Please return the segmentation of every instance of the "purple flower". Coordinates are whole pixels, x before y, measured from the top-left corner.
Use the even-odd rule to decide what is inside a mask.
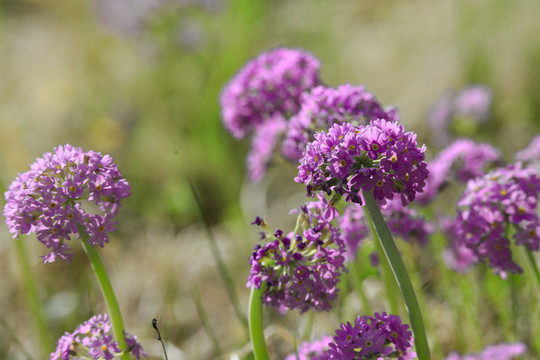
[[[269,120],[258,127],[255,131],[252,141],[252,146],[247,158],[248,176],[253,181],[257,181],[263,178],[268,164],[273,156],[276,145],[280,137],[285,130],[287,125],[286,120],[280,117],[276,117],[275,119]]]
[[[297,350],[298,356],[295,354],[289,354],[285,360],[329,360],[330,358],[328,354],[328,345],[332,340],[332,336],[328,335],[323,335],[321,339],[310,342],[305,342],[300,345]]]
[[[297,161],[301,156],[306,144],[314,139],[315,131],[326,130],[334,124],[339,124],[347,122],[357,125],[364,125],[375,119],[383,119],[394,122],[400,118],[394,108],[383,109],[372,94],[366,91],[364,87],[347,84],[340,86],[336,89],[323,86],[316,87],[309,93],[303,95],[299,112],[291,118],[283,144],[282,152],[285,157]]]
[[[502,344],[492,345],[488,346],[480,352],[472,354],[468,354],[461,356],[458,353],[454,352],[445,358],[445,360],[512,360],[519,356],[524,355],[526,351],[526,346],[522,343],[515,343],[511,344]]]
[[[412,351],[413,343],[412,332],[409,330],[409,326],[401,323],[400,317],[395,315],[389,315],[384,312],[381,314],[376,312],[374,317],[366,316],[358,316],[353,324],[349,323],[341,324],[329,346],[328,354],[330,359],[337,360],[370,359],[389,359],[408,360],[413,358],[417,355]]]
[[[303,92],[317,86],[320,82],[318,73],[319,69],[319,61],[309,53],[300,49],[277,48],[270,51],[262,53],[247,63],[230,81],[224,88],[220,98],[222,111],[221,115],[225,126],[236,138],[242,138],[266,122],[277,118],[288,118],[300,109],[300,97]]]
[[[92,151],[86,152],[70,145],[56,147],[54,153],[46,153],[33,164],[30,170],[17,176],[5,194],[6,204],[4,208],[6,223],[14,237],[23,234],[37,233],[37,239],[52,251],[44,257],[44,262],[51,262],[59,258],[69,262],[73,256],[67,243],[73,235],[78,235],[78,227],[83,227],[90,237],[89,244],[102,246],[109,241],[108,233],[114,230],[115,223],[112,219],[118,211],[122,199],[130,195],[130,187],[127,181],[123,179],[112,158]],[[96,205],[89,208],[89,201]]]
[[[329,194],[334,193],[346,196],[347,201],[358,202],[362,200],[357,195],[359,190],[373,191],[374,197],[382,204],[398,194],[404,206],[415,199],[416,193],[422,191],[428,174],[424,160],[425,146],[417,147],[416,135],[412,133],[405,133],[401,124],[380,119],[370,121],[369,125],[354,126],[349,123],[335,124],[326,132],[319,132],[314,135],[315,140],[308,143],[300,161],[298,176],[294,180],[305,184],[309,196],[315,191],[323,190]]]
[[[456,115],[466,117],[477,122],[484,122],[489,118],[492,99],[492,93],[489,87],[482,85],[470,85],[465,88],[458,94],[454,100],[454,111]]]
[[[58,341],[55,352],[51,353],[49,359],[54,360],[87,359],[104,359],[108,360],[117,358],[122,352],[117,343],[110,334],[111,328],[110,320],[107,315],[96,315],[87,321],[79,325],[73,333],[66,332]],[[135,336],[125,333],[125,340],[128,346],[127,352],[131,352],[139,360],[141,355],[146,356],[146,354]]]
[[[500,163],[501,155],[499,150],[486,143],[477,143],[471,140],[465,139],[458,139],[441,152],[432,160],[428,164],[429,175],[426,181],[426,185],[422,193],[418,194],[417,201],[421,204],[427,204],[433,200],[449,181],[453,180],[457,180],[464,183],[469,180],[484,174],[486,169],[491,165]]]
[[[426,245],[429,239],[429,237],[434,231],[434,225],[418,214],[416,210],[410,207],[403,206],[401,202],[394,198],[381,207],[381,212],[385,218],[385,219],[392,234],[402,237],[406,242],[416,242],[422,247]]]
[[[338,219],[339,227],[341,231],[343,240],[344,240],[346,249],[346,259],[351,261],[355,259],[357,251],[361,245],[364,239],[368,236],[369,232],[364,219],[362,206],[356,204],[351,204],[350,206],[346,207],[342,215]]]
[[[457,246],[464,246],[473,252],[474,256],[480,261],[487,260],[494,272],[504,278],[507,272],[518,273],[523,271],[512,259],[512,252],[510,248],[510,239],[507,238],[508,228],[513,225],[515,232],[514,237],[517,245],[522,245],[533,251],[539,250],[540,241],[540,224],[536,211],[540,186],[540,179],[532,169],[524,168],[518,163],[500,168],[484,176],[468,181],[466,189],[458,203],[458,213],[455,226],[458,242]]]
[[[265,232],[263,238],[267,241],[265,245],[256,244],[250,260],[251,270],[247,283],[248,287],[264,288],[262,299],[264,304],[273,306],[276,310],[283,312],[289,309],[298,309],[302,313],[310,309],[317,311],[328,311],[331,307],[330,303],[337,298],[338,288],[341,272],[346,270],[343,264],[345,248],[338,229],[329,224],[332,218],[325,214],[327,207],[320,201],[307,204],[306,211],[298,212],[298,232],[285,234],[281,229],[272,234]]]
[[[455,219],[445,217],[438,219],[439,226],[442,232],[445,236],[448,242],[448,246],[444,251],[442,255],[446,265],[452,270],[462,273],[466,272],[474,264],[478,262],[478,258],[473,251],[463,244],[459,239],[457,224]]]
[[[536,163],[536,164],[540,162],[540,135],[536,135],[530,142],[528,146],[515,154],[515,158],[517,161],[528,162]]]

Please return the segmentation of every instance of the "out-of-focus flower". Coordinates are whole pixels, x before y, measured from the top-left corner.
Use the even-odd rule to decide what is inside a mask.
[[[387,360],[385,359],[410,360],[416,357],[416,353],[412,352],[413,342],[413,337],[408,325],[402,323],[400,317],[396,315],[387,315],[384,311],[382,314],[376,313],[374,317],[366,316],[358,316],[353,324],[348,322],[341,325],[329,346],[328,354],[332,360],[372,359]]]
[[[417,195],[417,202],[424,205],[429,203],[433,200],[449,181],[456,180],[465,183],[469,180],[484,174],[488,168],[501,162],[501,155],[499,150],[486,143],[477,143],[468,139],[458,139],[442,151],[432,160],[428,164],[429,175],[426,181],[426,185],[422,192]]]
[[[285,360],[329,360],[328,347],[333,338],[329,335],[323,335],[320,339],[313,341],[309,342],[305,342],[300,345],[297,350],[297,354],[289,354]]]
[[[476,122],[485,122],[489,118],[492,101],[492,93],[489,87],[484,85],[470,85],[463,89],[456,97],[453,104],[455,115],[467,117]]]
[[[439,226],[442,232],[446,237],[448,244],[442,255],[447,267],[455,271],[462,273],[466,272],[472,265],[478,262],[478,258],[472,250],[462,244],[459,240],[458,230],[455,218],[449,218],[446,217],[438,219]]]
[[[373,94],[367,92],[363,86],[353,86],[349,84],[340,85],[337,89],[321,86],[316,87],[310,92],[303,95],[299,112],[291,118],[283,144],[282,152],[284,156],[292,160],[298,160],[301,156],[307,143],[314,140],[315,131],[327,130],[334,124],[341,124],[347,121],[353,125],[365,125],[375,119],[382,119],[390,121],[398,121],[399,117],[395,108],[384,109],[378,102]]]
[[[118,345],[118,341],[114,341],[113,337],[109,333],[111,329],[110,321],[107,315],[96,315],[76,328],[72,334],[67,332],[58,340],[55,352],[51,353],[49,359],[52,360],[89,359],[104,359],[109,360],[114,359],[118,359],[122,352]],[[128,346],[127,352],[131,352],[137,359],[147,355],[135,337],[125,332],[125,340]]]
[[[368,236],[369,232],[363,215],[363,210],[361,206],[357,204],[352,204],[346,207],[342,215],[338,219],[339,228],[341,232],[343,240],[344,240],[346,249],[346,259],[350,261],[354,261],[358,249],[361,245],[364,239]]]
[[[257,244],[250,259],[251,269],[246,286],[264,289],[262,300],[264,304],[273,306],[277,311],[284,312],[289,309],[299,309],[301,313],[311,309],[315,311],[328,311],[331,307],[330,303],[337,298],[338,288],[341,272],[346,270],[343,264],[345,248],[338,229],[329,224],[332,219],[323,213],[327,210],[321,200],[302,207],[298,215],[296,231],[286,234],[278,229],[273,235],[269,233],[266,223],[259,221],[254,221],[266,230],[262,237],[267,242],[263,245]]]
[[[84,228],[89,237],[89,244],[102,246],[109,241],[108,233],[115,230],[113,218],[119,210],[122,199],[130,195],[130,186],[117,169],[112,157],[91,151],[85,152],[80,148],[67,145],[55,148],[54,153],[46,153],[32,165],[30,171],[18,175],[5,194],[6,204],[4,208],[6,223],[14,237],[24,234],[36,233],[38,238],[51,252],[43,257],[45,262],[52,262],[58,258],[69,261],[73,256],[67,243],[73,235],[78,235],[78,227]]]
[[[445,358],[445,360],[509,360],[518,359],[515,357],[519,356],[524,355],[526,351],[526,346],[522,343],[515,343],[511,344],[500,344],[487,346],[485,349],[478,353],[461,355],[455,352],[452,353]]]
[[[525,246],[531,251],[538,251],[540,247],[540,223],[536,211],[540,186],[540,179],[532,169],[523,167],[518,163],[500,168],[484,176],[468,181],[466,189],[458,203],[458,212],[456,226],[460,246],[467,246],[480,261],[487,260],[494,272],[504,278],[507,272],[516,273],[522,272],[521,267],[512,260],[512,252],[510,246],[510,240],[507,236],[509,227],[513,226],[515,230],[513,237],[517,245]]]
[[[266,122],[278,117],[288,119],[300,109],[300,98],[303,92],[311,89],[319,84],[319,62],[314,56],[307,52],[299,49],[277,48],[270,51],[262,53],[254,59],[248,62],[229,82],[222,91],[220,98],[222,119],[225,126],[236,138],[242,138]]]
[[[306,184],[307,196],[313,196],[315,191],[324,191],[330,194],[334,193],[340,196],[346,196],[346,201],[357,203],[363,202],[358,191],[373,191],[373,196],[383,204],[398,194],[403,205],[414,200],[417,193],[422,191],[428,174],[427,165],[424,160],[425,146],[418,147],[415,134],[411,132],[405,133],[402,124],[379,119],[371,121],[369,125],[354,126],[349,123],[335,124],[326,132],[322,131],[315,134],[315,141],[308,143],[298,166],[299,172],[294,181]]]
[[[515,154],[515,158],[517,161],[528,162],[540,162],[540,135],[536,135],[530,142],[528,146]]]

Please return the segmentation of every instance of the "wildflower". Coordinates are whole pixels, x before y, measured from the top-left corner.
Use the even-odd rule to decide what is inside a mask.
[[[330,359],[336,360],[371,359],[387,359],[408,360],[412,359],[417,355],[412,351],[413,343],[413,337],[408,325],[402,323],[400,317],[396,315],[389,315],[384,312],[381,314],[376,312],[374,317],[368,316],[360,316],[356,318],[353,325],[349,322],[340,325],[340,329],[336,330],[336,334],[329,346],[328,354]]]
[[[70,145],[56,147],[53,153],[46,153],[34,163],[29,171],[18,175],[5,194],[6,204],[4,208],[6,223],[14,237],[24,234],[36,233],[38,238],[51,252],[44,256],[44,262],[51,262],[59,259],[70,261],[73,256],[67,243],[73,234],[78,235],[78,227],[84,228],[89,237],[89,244],[102,246],[109,241],[108,233],[114,230],[115,223],[112,219],[118,211],[122,199],[130,195],[130,185],[121,175],[111,157],[92,151],[85,152],[81,149]]]
[[[320,339],[310,342],[305,342],[300,345],[297,350],[298,356],[295,354],[291,354],[284,360],[329,360],[330,358],[328,352],[328,345],[332,340],[332,336],[328,335],[323,335]]]
[[[277,48],[261,54],[246,64],[230,81],[223,90],[220,99],[222,111],[221,115],[225,126],[236,138],[242,138],[265,122],[278,118],[283,118],[287,119],[298,111],[300,106],[300,97],[303,92],[312,88],[319,84],[319,61],[311,54],[303,50],[283,48]]]
[[[536,135],[530,142],[528,146],[515,154],[515,160],[523,162],[533,162],[537,163],[540,162],[540,135]]]
[[[471,266],[479,261],[478,257],[474,253],[474,251],[470,249],[459,241],[459,237],[458,233],[459,231],[456,219],[454,218],[443,217],[438,220],[439,225],[448,242],[448,247],[442,252],[443,259],[448,268],[457,272],[463,273],[470,269]]]
[[[310,92],[303,95],[299,112],[291,118],[283,143],[282,152],[284,156],[292,160],[299,160],[306,145],[309,141],[313,141],[315,132],[328,129],[331,125],[348,122],[354,125],[364,125],[375,119],[384,119],[390,121],[397,121],[399,117],[396,109],[392,108],[383,109],[372,93],[367,92],[363,86],[353,86],[349,84],[340,85],[337,89],[321,86],[317,86]]]
[[[418,148],[416,141],[416,135],[411,132],[405,133],[401,124],[379,119],[371,121],[369,125],[354,126],[349,123],[335,124],[326,132],[319,132],[314,135],[315,140],[308,143],[300,161],[298,176],[294,181],[306,184],[307,195],[312,197],[314,191],[325,191],[329,194],[346,195],[346,201],[361,203],[358,191],[373,191],[373,196],[383,204],[398,193],[404,206],[415,199],[416,193],[422,191],[428,172],[424,160],[425,146]]]
[[[454,100],[454,111],[456,115],[468,118],[476,122],[485,122],[489,118],[492,99],[492,93],[489,87],[484,85],[471,85],[466,87],[458,94]]]
[[[114,359],[118,359],[122,352],[117,343],[109,333],[111,329],[110,321],[107,315],[96,315],[87,321],[79,325],[73,333],[66,332],[58,341],[55,352],[51,353],[49,359],[54,360],[87,359],[104,359],[109,360]],[[131,352],[138,360],[143,356],[147,356],[136,337],[125,332],[125,340],[128,346],[127,352]]]
[[[538,251],[540,244],[540,224],[536,211],[540,186],[540,180],[533,169],[524,168],[518,163],[500,168],[484,176],[468,181],[466,189],[458,203],[458,211],[456,227],[459,240],[459,245],[468,247],[480,261],[487,260],[494,272],[504,278],[507,272],[518,273],[523,271],[512,259],[512,252],[510,248],[510,241],[507,237],[509,227],[513,226],[515,230],[514,238],[517,245],[525,246],[531,251]]]
[[[368,236],[369,232],[364,219],[362,207],[357,204],[352,204],[346,207],[342,215],[338,218],[339,227],[341,231],[343,240],[344,240],[346,249],[346,260],[354,260],[356,256],[356,253],[365,238]]]
[[[526,351],[526,346],[522,343],[515,343],[511,344],[502,344],[492,345],[488,346],[480,352],[472,354],[468,354],[461,356],[458,353],[454,352],[445,358],[445,360],[512,360],[519,356],[524,355]]]
[[[445,186],[449,181],[454,180],[465,183],[469,180],[484,174],[489,167],[501,162],[501,155],[499,150],[486,143],[477,143],[471,140],[465,139],[458,139],[442,151],[431,161],[428,164],[429,175],[426,181],[426,185],[422,193],[418,194],[417,201],[421,204],[425,205],[431,202]]]
[[[328,311],[331,307],[330,303],[337,298],[338,288],[341,272],[346,270],[343,264],[344,260],[344,244],[337,228],[333,227],[324,215],[325,207],[321,200],[304,206],[299,213],[297,231],[286,234],[279,229],[273,234],[264,231],[263,237],[266,241],[265,245],[257,244],[250,259],[251,270],[247,283],[248,287],[264,288],[262,299],[264,304],[271,305],[279,311],[283,312],[289,309],[299,309],[301,313],[311,309],[315,311]]]

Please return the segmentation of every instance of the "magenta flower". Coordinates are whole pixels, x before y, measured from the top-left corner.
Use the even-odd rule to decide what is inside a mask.
[[[515,154],[515,159],[518,161],[525,162],[540,163],[540,135],[536,135],[530,142],[528,146]]]
[[[38,240],[50,249],[50,253],[44,256],[44,262],[51,262],[59,259],[70,261],[73,256],[67,243],[73,235],[78,235],[78,227],[82,227],[90,237],[89,244],[102,246],[109,241],[108,234],[113,231],[115,223],[112,219],[118,211],[122,199],[130,195],[130,185],[123,179],[112,158],[92,151],[86,152],[70,145],[58,146],[53,153],[46,153],[34,163],[29,171],[18,175],[5,194],[6,204],[4,208],[6,223],[14,237],[24,234],[36,233]]]
[[[457,180],[462,183],[466,183],[469,180],[484,174],[488,167],[501,163],[501,155],[499,150],[486,143],[477,143],[468,139],[458,139],[442,151],[432,160],[428,164],[429,175],[426,181],[426,185],[423,191],[417,195],[417,201],[421,204],[427,204],[434,200],[447,183]]]
[[[328,335],[323,335],[320,339],[313,341],[309,342],[305,342],[300,345],[297,350],[298,356],[295,354],[291,354],[287,356],[285,360],[329,360],[330,358],[328,352],[329,347],[328,346],[331,341],[332,343],[332,336]]]
[[[361,316],[357,317],[354,323],[341,324],[329,346],[328,354],[330,359],[334,360],[373,359],[386,360],[384,359],[410,360],[416,357],[416,353],[412,352],[413,342],[413,337],[408,325],[402,323],[400,317],[395,315],[388,315],[384,312],[381,314],[376,312],[374,317],[366,316]]]
[[[514,343],[512,344],[502,344],[492,345],[488,346],[480,352],[471,354],[461,355],[455,352],[446,357],[445,360],[510,360],[517,359],[517,357],[525,354],[526,350],[526,346],[522,343]]]
[[[280,312],[291,309],[298,309],[302,313],[310,309],[317,311],[328,311],[331,307],[330,303],[337,298],[338,288],[341,272],[345,271],[344,262],[344,244],[337,229],[331,225],[324,213],[326,206],[321,201],[307,204],[298,215],[299,232],[285,234],[279,229],[273,234],[268,233],[267,225],[261,221],[254,221],[267,231],[263,233],[264,245],[257,244],[250,259],[251,270],[247,283],[248,287],[264,288],[262,299],[264,304],[271,305]]]
[[[79,325],[73,333],[66,332],[58,341],[55,352],[51,353],[49,358],[50,360],[101,359],[111,360],[112,359],[118,359],[122,352],[117,343],[109,333],[111,329],[110,321],[107,315],[98,315]],[[125,333],[125,340],[128,346],[127,352],[131,352],[138,360],[143,356],[147,356],[135,336]]]
[[[319,61],[311,54],[300,49],[277,48],[270,51],[262,53],[247,63],[230,81],[224,88],[220,98],[222,117],[225,127],[237,138],[242,138],[265,122],[278,118],[288,118],[300,109],[300,97],[303,92],[316,86],[320,83],[319,76]]]
[[[506,235],[509,227],[513,226],[515,230],[514,238],[517,245],[525,246],[531,251],[538,251],[540,243],[540,224],[536,211],[540,186],[540,179],[532,169],[524,168],[519,163],[498,169],[484,176],[468,181],[466,189],[458,203],[458,213],[456,223],[456,230],[459,241],[458,246],[464,246],[470,249],[479,260],[488,260],[490,265],[494,272],[504,278],[507,272],[516,273],[522,272],[522,268],[512,260],[512,252],[510,248],[510,240]]]
[[[373,94],[367,92],[363,86],[353,86],[349,84],[340,85],[337,89],[321,86],[316,87],[309,93],[305,93],[301,100],[301,107],[298,113],[290,119],[289,126],[283,144],[282,152],[284,156],[292,160],[298,160],[302,155],[303,150],[308,142],[313,141],[315,132],[328,129],[334,124],[341,124],[348,121],[354,125],[364,125],[375,119],[383,119],[394,122],[400,120],[397,111],[393,108],[384,109],[377,101]]]
[[[349,123],[335,124],[326,132],[319,132],[314,135],[315,140],[307,144],[298,168],[299,172],[294,181],[306,184],[307,196],[314,196],[314,191],[324,191],[330,194],[345,195],[347,201],[358,203],[362,201],[358,193],[360,190],[373,191],[374,196],[382,204],[399,194],[403,205],[414,200],[416,193],[421,192],[428,174],[427,166],[424,160],[425,146],[417,147],[415,133],[405,133],[402,124],[379,119],[371,121],[369,125],[354,126]]]

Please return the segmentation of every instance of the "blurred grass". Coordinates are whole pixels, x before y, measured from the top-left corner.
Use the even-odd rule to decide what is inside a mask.
[[[195,283],[225,354],[243,348],[243,330],[226,299],[226,293],[205,244],[204,233],[186,178],[194,178],[220,247],[233,275],[244,306],[248,298],[244,283],[248,273],[247,260],[257,233],[247,226],[255,215],[270,215],[273,227],[292,221],[286,215],[291,199],[302,199],[302,188],[287,179],[294,169],[270,171],[268,179],[257,185],[246,184],[244,159],[250,142],[234,140],[220,125],[218,97],[223,86],[247,60],[277,45],[306,48],[322,60],[322,79],[331,86],[347,82],[365,85],[385,105],[397,106],[408,129],[418,131],[420,140],[429,144],[433,156],[438,144],[430,144],[424,115],[446,87],[459,89],[470,83],[488,84],[494,92],[493,121],[478,128],[474,137],[500,147],[508,159],[540,131],[540,70],[538,63],[540,56],[540,2],[510,3],[500,0],[395,3],[384,1],[298,1],[140,0],[118,12],[104,1],[67,1],[3,0],[0,7],[0,182],[7,185],[37,157],[64,142],[112,154],[124,176],[132,183],[133,193],[120,213],[118,230],[102,253],[123,307],[127,329],[139,336],[148,352],[158,357],[161,350],[151,327],[151,319],[159,316],[163,336],[179,359],[182,350],[187,358],[212,358],[212,350],[190,296]],[[540,352],[536,323],[527,320],[538,318],[537,296],[526,279],[515,277],[515,291],[488,272],[468,274],[441,273],[436,266],[418,270],[417,286],[429,286],[425,301],[434,331],[431,339],[439,359],[450,350],[475,351],[490,343],[523,340]],[[30,260],[39,282],[38,290],[47,309],[51,335],[55,338],[104,308],[81,251],[73,264],[40,264],[43,249],[29,241]],[[25,351],[37,358],[37,343],[23,298],[12,243],[5,225],[0,235],[0,305],[4,326],[0,324],[0,358],[26,358]],[[297,327],[301,319],[293,313],[285,319],[270,312],[267,317],[278,324],[273,336],[277,348],[292,349],[293,336],[283,339],[279,326]],[[331,331],[338,324],[334,314],[316,314],[314,321],[314,335]],[[380,289],[375,276],[368,276],[365,291],[375,311],[385,310],[376,299]],[[362,307],[353,295],[345,299],[343,313],[351,316]],[[440,276],[455,289],[438,287]],[[456,317],[470,319],[462,325],[455,322]],[[514,314],[507,304],[513,293]],[[411,259],[429,254],[411,254]]]

